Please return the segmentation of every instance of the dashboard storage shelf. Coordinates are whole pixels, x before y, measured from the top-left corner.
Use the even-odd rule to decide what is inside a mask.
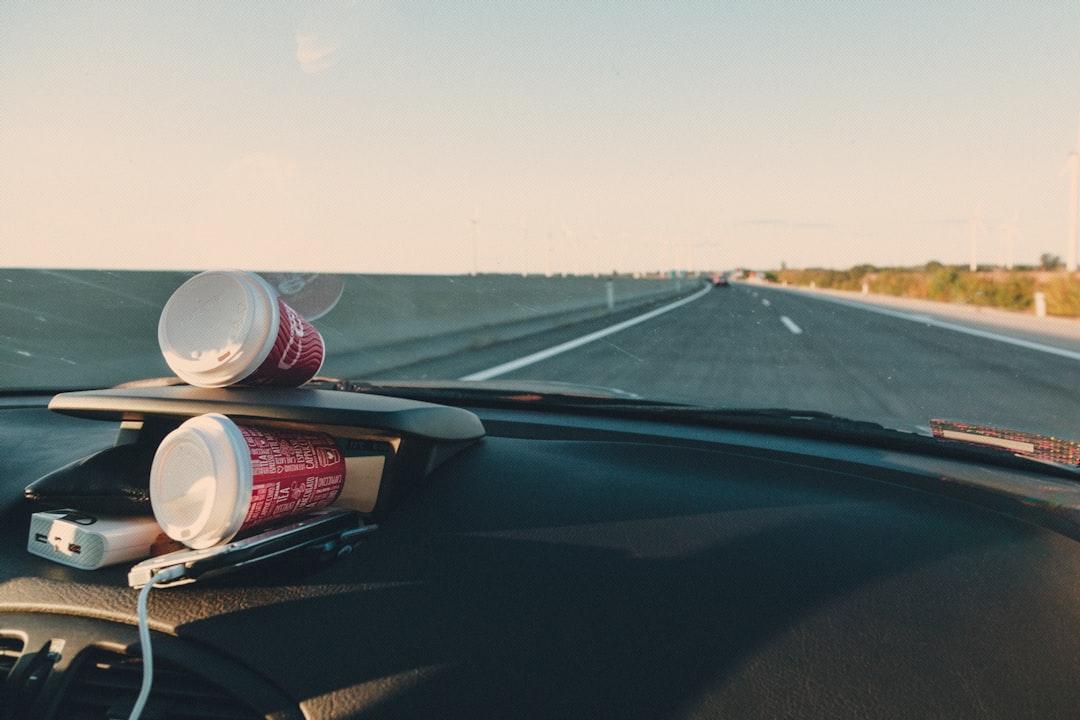
[[[121,423],[116,445],[52,472],[27,487],[26,497],[42,504],[75,504],[85,508],[118,512],[148,511],[147,475],[154,451],[161,439],[187,419],[214,412],[265,426],[323,431],[346,449],[349,481],[339,500],[352,508],[373,516],[381,515],[402,492],[448,458],[486,434],[478,416],[464,409],[410,400],[316,389],[238,388],[211,389],[186,386],[122,388],[63,393],[50,400],[49,409],[66,415]]]

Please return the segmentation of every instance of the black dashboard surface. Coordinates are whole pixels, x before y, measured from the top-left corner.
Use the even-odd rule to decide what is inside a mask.
[[[776,447],[740,447],[738,434],[611,420],[575,428],[572,420],[480,411],[489,435],[442,465],[394,509],[352,556],[316,573],[153,590],[149,614],[165,655],[246,698],[263,697],[256,715],[322,718],[369,717],[1073,717],[1080,704],[1080,550],[1075,539],[1034,523],[932,490],[958,464],[898,455],[865,449],[818,452],[824,444],[789,439]],[[111,444],[116,426],[49,413],[42,402],[0,409],[0,635],[25,637],[28,652],[52,638],[85,637],[67,644],[39,704],[64,687],[64,672],[85,643],[133,651],[136,592],[126,586],[126,564],[93,572],[70,569],[30,555],[25,549],[30,508],[22,498],[23,486],[60,465]],[[93,632],[73,629],[72,623],[97,623]]]

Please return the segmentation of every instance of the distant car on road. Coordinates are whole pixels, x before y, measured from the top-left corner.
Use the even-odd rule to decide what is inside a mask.
[[[721,274],[717,273],[710,276],[710,281],[714,286],[721,287],[725,287],[729,286],[729,279],[727,273]]]

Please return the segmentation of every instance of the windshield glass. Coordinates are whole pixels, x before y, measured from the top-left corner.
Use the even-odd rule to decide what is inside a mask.
[[[1080,435],[1080,276],[1076,273],[1080,98],[1079,3],[631,2],[555,4],[333,1],[241,4],[13,2],[0,9],[0,238],[0,382],[6,390],[88,388],[174,374],[158,346],[158,317],[173,291],[199,270],[233,268],[255,271],[322,334],[327,351],[320,375],[359,380],[490,383],[553,382],[546,390],[603,393],[726,408],[799,407],[926,433],[932,418],[984,423],[1071,438]]]

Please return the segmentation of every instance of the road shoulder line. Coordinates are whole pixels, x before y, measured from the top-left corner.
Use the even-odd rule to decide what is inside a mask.
[[[831,296],[804,292],[794,288],[774,288],[781,290],[862,310],[952,331],[1075,360],[1080,361],[1080,352],[1011,336],[945,321],[927,314],[907,312],[872,304],[859,302]]]

